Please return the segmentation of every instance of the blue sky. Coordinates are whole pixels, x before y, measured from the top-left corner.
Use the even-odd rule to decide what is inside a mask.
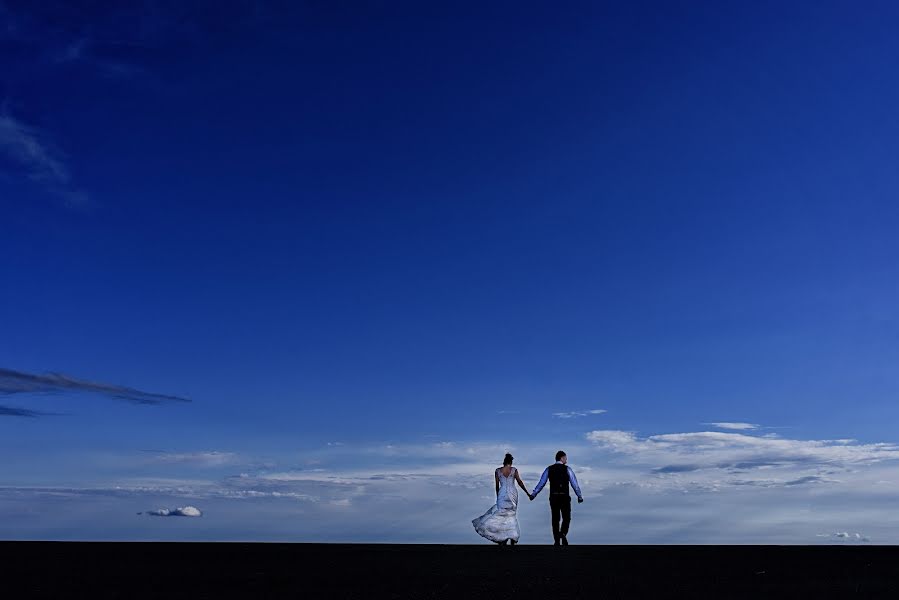
[[[574,529],[582,542],[897,543],[899,528],[889,515],[899,493],[896,459],[899,212],[896,8],[890,4],[810,3],[675,7],[665,3],[472,4],[280,3],[96,5],[91,8],[0,1],[0,369],[0,500],[0,537],[39,539],[249,539],[479,542],[468,522],[490,506],[493,466],[511,449],[531,486],[559,446],[568,450],[589,501],[576,509]],[[545,505],[522,506],[523,542],[546,542]],[[152,518],[135,513],[188,505],[204,510],[200,519]],[[146,404],[149,393],[176,397]]]

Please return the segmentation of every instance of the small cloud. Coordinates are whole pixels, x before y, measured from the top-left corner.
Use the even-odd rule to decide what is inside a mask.
[[[567,419],[585,417],[589,415],[597,415],[602,414],[608,412],[604,409],[592,409],[588,410],[582,411],[558,412],[552,414],[553,417],[563,419]]]
[[[818,537],[828,537],[836,541],[849,542],[870,542],[870,538],[857,532],[853,533],[844,531],[842,532],[835,532],[831,534],[819,534]]]
[[[54,155],[35,129],[7,114],[0,114],[0,152],[9,160],[19,165],[30,179],[40,182],[58,185],[67,185],[69,181],[69,175],[68,170],[61,160]]]
[[[653,472],[658,473],[664,474],[669,473],[677,473],[690,472],[695,471],[700,469],[700,467],[693,465],[665,465],[667,466],[660,467],[653,469]]]
[[[29,418],[34,418],[45,415],[46,413],[21,408],[4,406],[0,405],[0,416],[24,417]]]
[[[634,432],[615,430],[599,430],[590,432],[586,436],[587,440],[599,446],[613,449],[629,449],[643,444],[637,438]]]
[[[804,476],[784,483],[785,486],[794,486],[807,484],[822,483],[830,482],[834,481],[818,476]]]
[[[72,188],[69,170],[65,162],[46,139],[38,130],[4,112],[0,114],[0,156],[6,164],[14,170],[22,173],[29,179],[64,200],[67,205],[73,208],[86,208],[90,203],[85,194]]]
[[[219,466],[232,464],[237,461],[238,457],[235,453],[215,451],[200,451],[202,452],[182,453],[159,453],[153,458],[154,462],[166,464],[180,464],[206,466]]]
[[[162,508],[151,511],[147,511],[147,514],[151,516],[166,517],[201,517],[202,513],[198,508],[191,506],[186,506],[184,507],[180,507],[173,509]]]
[[[742,422],[709,422],[703,424],[712,426],[720,429],[733,430],[754,430],[761,427],[757,424]]]
[[[327,442],[327,446],[332,447],[338,447],[346,445],[342,442],[338,441],[333,441],[335,442]]]

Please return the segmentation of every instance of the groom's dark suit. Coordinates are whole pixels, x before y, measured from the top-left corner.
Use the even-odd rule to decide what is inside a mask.
[[[579,500],[582,501],[582,495],[576,478],[572,469],[560,461],[546,468],[538,484],[535,488],[532,497],[536,497],[548,481],[550,490],[550,504],[552,519],[552,529],[555,543],[557,544],[568,534],[571,518],[571,498],[568,490],[570,485],[574,490]]]

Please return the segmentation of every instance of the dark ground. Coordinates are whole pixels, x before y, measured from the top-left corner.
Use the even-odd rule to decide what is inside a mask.
[[[531,598],[623,598],[846,597],[899,598],[899,547],[853,546],[572,546],[565,548],[538,546],[343,545],[244,543],[76,543],[0,542],[0,598],[192,598],[399,598],[510,599],[519,591]]]

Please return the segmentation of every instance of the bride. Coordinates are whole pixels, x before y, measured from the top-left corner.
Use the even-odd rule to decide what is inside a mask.
[[[472,523],[478,534],[489,540],[501,545],[505,545],[510,542],[513,546],[518,542],[520,535],[520,529],[517,516],[518,492],[515,486],[516,482],[527,495],[527,489],[521,479],[517,469],[512,466],[513,459],[512,455],[507,453],[503,462],[503,466],[495,470],[495,481],[497,497],[496,504],[489,509],[484,515],[473,520]]]

